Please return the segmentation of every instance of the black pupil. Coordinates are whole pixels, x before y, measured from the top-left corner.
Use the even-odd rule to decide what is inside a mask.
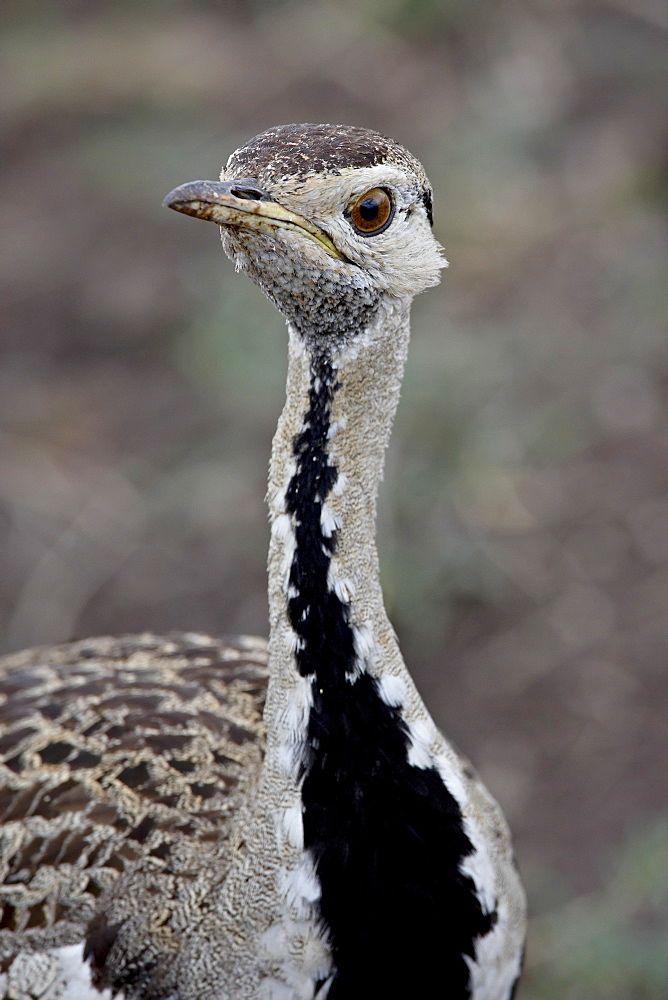
[[[359,203],[358,207],[361,217],[366,221],[372,221],[376,219],[378,215],[380,206],[377,200],[371,197],[368,197]]]

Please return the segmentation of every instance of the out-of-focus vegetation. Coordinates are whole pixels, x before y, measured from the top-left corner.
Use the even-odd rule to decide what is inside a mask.
[[[423,160],[436,190],[436,230],[453,263],[441,286],[415,303],[413,346],[382,501],[381,552],[388,603],[408,660],[436,717],[476,761],[510,817],[534,915],[521,1000],[662,1000],[668,993],[666,862],[668,573],[668,451],[665,245],[666,7],[658,0],[295,0],[291,2],[23,2],[2,6],[4,273],[0,417],[0,608],[3,648],[144,628],[265,632],[265,463],[283,390],[285,335],[281,317],[222,258],[215,229],[161,210],[164,192],[184,180],[214,175],[231,150],[263,127],[286,121],[341,121],[372,126],[401,140]]]

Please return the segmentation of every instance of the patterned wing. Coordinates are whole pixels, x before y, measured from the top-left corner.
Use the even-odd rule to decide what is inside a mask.
[[[34,966],[48,960],[48,950],[82,942],[86,927],[119,885],[140,883],[148,871],[152,895],[176,896],[188,875],[220,860],[231,820],[259,770],[263,749],[262,711],[267,675],[265,641],[243,637],[219,640],[196,634],[178,634],[164,638],[148,635],[100,638],[29,651],[0,659],[0,997],[52,997],[60,994],[47,969],[43,990]],[[25,990],[26,962],[31,963],[34,984]],[[98,960],[105,944],[97,941]]]

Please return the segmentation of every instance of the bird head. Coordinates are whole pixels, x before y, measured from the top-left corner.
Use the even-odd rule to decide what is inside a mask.
[[[165,206],[220,225],[224,249],[237,266],[254,280],[299,331],[317,336],[347,335],[364,327],[383,298],[406,300],[439,281],[440,269],[447,264],[432,233],[432,191],[421,164],[399,144],[373,131],[351,126],[302,124],[273,127],[255,137],[231,155],[218,181],[194,181],[178,187],[165,198]]]

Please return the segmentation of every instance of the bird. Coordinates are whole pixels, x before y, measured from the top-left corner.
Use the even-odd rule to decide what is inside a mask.
[[[441,997],[451,1000],[511,1000],[521,973],[527,905],[504,815],[468,761],[437,728],[409,674],[383,604],[375,535],[377,496],[408,349],[410,307],[415,295],[437,284],[446,261],[433,233],[433,192],[420,161],[392,139],[358,125],[292,124],[268,128],[231,154],[217,181],[193,181],[177,187],[164,200],[168,208],[218,225],[227,257],[261,289],[288,321],[287,396],[273,440],[269,473],[268,640],[183,633],[93,638],[8,655],[0,665],[0,997],[25,1000],[345,1000]]]

